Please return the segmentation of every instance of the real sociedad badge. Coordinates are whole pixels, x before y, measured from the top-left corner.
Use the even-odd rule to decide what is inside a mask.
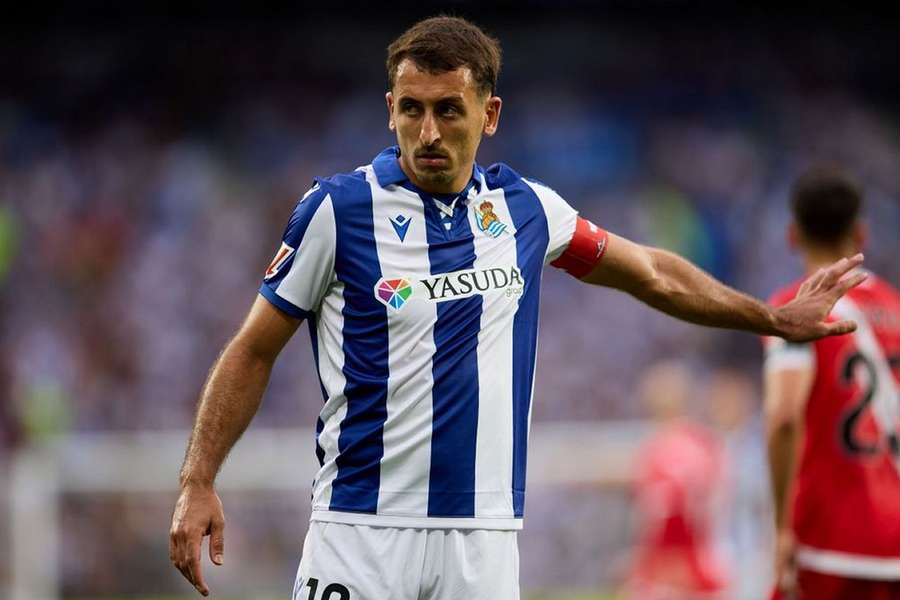
[[[493,204],[488,201],[483,201],[476,209],[476,223],[480,231],[484,232],[485,234],[495,238],[500,236],[506,229],[506,224],[502,223],[493,211]]]

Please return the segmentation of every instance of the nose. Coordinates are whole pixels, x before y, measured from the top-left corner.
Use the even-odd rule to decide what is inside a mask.
[[[437,143],[440,139],[440,134],[434,114],[430,111],[427,111],[422,122],[420,133],[420,143],[426,147],[430,147]]]

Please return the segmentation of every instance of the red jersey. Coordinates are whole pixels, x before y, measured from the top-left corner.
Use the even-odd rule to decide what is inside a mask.
[[[641,450],[637,464],[636,498],[640,516],[639,543],[631,579],[638,586],[647,583],[663,584],[694,592],[713,592],[723,590],[727,581],[726,569],[714,549],[712,535],[716,501],[722,494],[725,477],[724,450],[714,435],[703,427],[686,421],[678,421],[664,427],[653,436]],[[651,597],[648,593],[637,597]]]
[[[830,320],[854,318],[859,326],[855,333],[799,345],[776,338],[766,338],[767,370],[803,365],[815,370],[815,378],[805,409],[805,430],[792,497],[792,525],[798,541],[798,563],[814,571],[871,579],[900,579],[900,445],[897,438],[900,410],[900,293],[885,282],[873,276],[849,293],[837,303]],[[794,297],[802,282],[797,282],[772,296],[773,305],[782,305]]]

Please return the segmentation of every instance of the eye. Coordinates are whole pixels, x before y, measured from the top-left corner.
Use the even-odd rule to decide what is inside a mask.
[[[402,102],[400,106],[401,112],[409,116],[414,116],[418,115],[420,111],[420,107],[417,103],[411,102]]]
[[[462,113],[461,109],[457,106],[453,104],[445,104],[440,107],[440,115],[448,117],[453,117],[461,115]]]

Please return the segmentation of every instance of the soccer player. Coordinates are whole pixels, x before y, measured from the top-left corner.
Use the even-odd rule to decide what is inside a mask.
[[[775,596],[821,600],[900,598],[900,451],[897,435],[900,411],[900,294],[886,282],[870,275],[866,281],[839,300],[828,320],[851,319],[858,323],[856,333],[802,344],[766,337],[765,402],[770,469],[777,529]],[[782,306],[826,275],[829,263],[855,254],[864,246],[865,230],[858,218],[862,197],[855,183],[837,170],[821,167],[806,173],[795,183],[791,196],[793,220],[788,231],[791,244],[802,254],[809,280],[792,284],[774,295],[772,303]]]
[[[692,374],[684,364],[667,362],[655,365],[643,373],[639,396],[647,406],[656,428],[639,450],[635,472],[635,507],[638,517],[638,530],[636,551],[623,598],[634,600],[711,600],[723,598],[730,582],[726,563],[714,543],[715,522],[725,493],[727,474],[725,448],[715,432],[689,417],[687,410],[691,391]]]
[[[777,309],[727,288],[674,254],[628,242],[584,220],[549,186],[522,177],[503,163],[484,168],[474,161],[481,138],[496,133],[503,103],[495,91],[501,53],[497,42],[463,19],[442,16],[417,23],[388,47],[388,123],[398,142],[352,173],[318,179],[297,205],[249,314],[214,366],[205,384],[181,473],[181,489],[170,531],[170,559],[201,594],[209,594],[201,569],[201,538],[210,534],[210,559],[222,564],[224,517],[214,483],[217,471],[257,409],[275,359],[304,319],[309,323],[324,403],[317,424],[316,448],[321,467],[313,483],[311,522],[299,566],[294,599],[518,599],[518,558],[515,538],[524,514],[526,454],[535,362],[541,268],[550,263],[591,284],[612,286],[678,318],[710,326],[735,328],[802,341],[852,331],[852,321],[824,322],[835,301],[864,276],[844,277],[863,257],[842,260],[806,286],[796,299]]]

